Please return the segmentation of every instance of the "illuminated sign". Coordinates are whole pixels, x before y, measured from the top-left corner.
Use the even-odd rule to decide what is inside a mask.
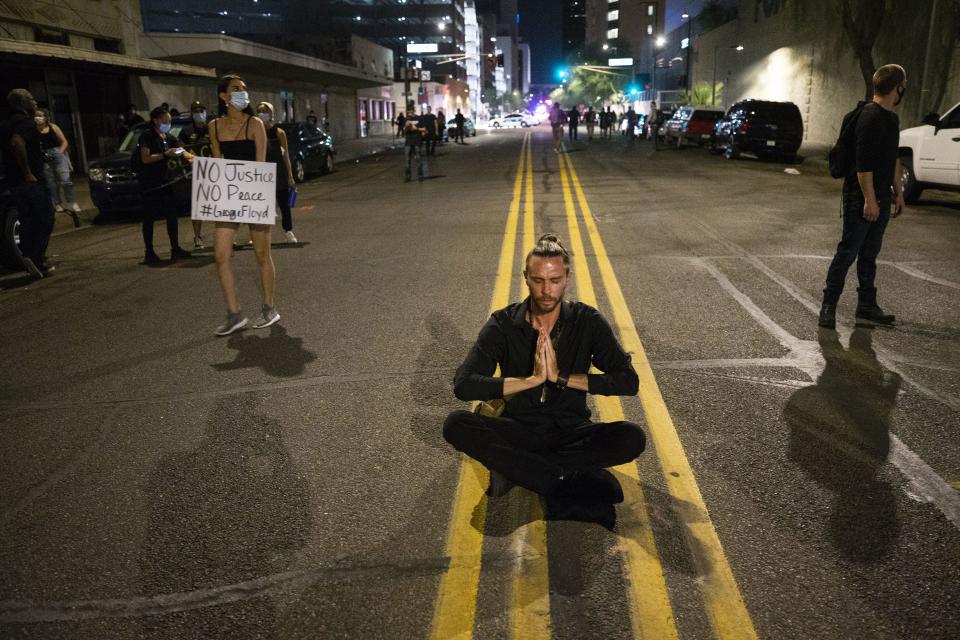
[[[632,66],[634,62],[633,58],[612,58],[608,60],[608,65],[612,67],[621,67]]]
[[[438,44],[434,43],[408,43],[406,47],[407,53],[438,53]]]

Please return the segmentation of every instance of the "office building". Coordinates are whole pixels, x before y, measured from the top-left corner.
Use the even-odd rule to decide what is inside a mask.
[[[586,39],[586,10],[587,0],[563,0],[562,15],[562,32],[561,53],[565,61],[572,63],[582,62],[584,58]]]

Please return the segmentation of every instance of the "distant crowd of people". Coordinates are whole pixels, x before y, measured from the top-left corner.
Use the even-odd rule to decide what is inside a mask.
[[[427,105],[425,113],[418,115],[411,109],[398,115],[396,121],[396,137],[404,137],[405,178],[408,182],[412,180],[413,165],[416,165],[418,181],[424,179],[424,169],[423,156],[435,156],[437,144],[443,144],[445,131],[447,131],[448,123],[444,111],[440,108],[435,115],[431,107]],[[466,119],[459,107],[452,121],[454,128],[454,143],[464,144]]]
[[[585,110],[578,105],[566,110],[558,103],[554,103],[549,114],[549,119],[553,132],[555,151],[561,152],[565,126],[567,130],[567,137],[570,142],[579,141],[579,128],[581,123],[585,125],[587,130],[587,141],[593,141],[597,127],[600,139],[609,139],[615,131],[631,140],[641,137],[656,140],[657,127],[663,123],[663,116],[656,103],[651,101],[649,115],[641,115],[631,106],[619,114],[610,106],[596,110],[593,105],[588,105]]]

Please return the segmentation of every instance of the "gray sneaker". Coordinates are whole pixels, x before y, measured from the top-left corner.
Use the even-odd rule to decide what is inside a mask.
[[[280,320],[280,315],[273,306],[263,304],[261,316],[252,323],[252,327],[255,329],[260,329],[268,327],[274,324]]]
[[[226,321],[215,330],[215,334],[219,336],[226,336],[245,327],[249,320],[238,313],[236,314],[228,314]]]

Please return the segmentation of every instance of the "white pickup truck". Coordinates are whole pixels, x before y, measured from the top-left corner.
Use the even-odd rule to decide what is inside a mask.
[[[909,203],[916,202],[924,188],[951,190],[960,190],[960,103],[943,115],[931,114],[923,118],[923,124],[900,132],[900,145],[903,185],[905,200]]]

